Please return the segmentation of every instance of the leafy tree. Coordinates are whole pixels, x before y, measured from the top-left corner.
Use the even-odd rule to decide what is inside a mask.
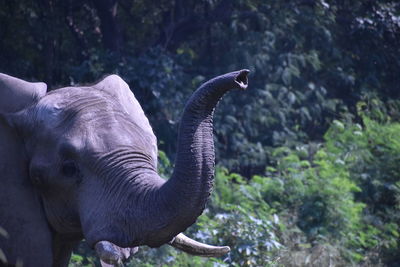
[[[270,148],[282,145],[292,146],[297,143],[321,140],[331,120],[355,114],[355,104],[366,95],[376,94],[385,102],[397,96],[399,57],[399,3],[395,1],[361,1],[325,0],[311,1],[306,0],[268,2],[255,0],[147,1],[112,0],[92,1],[11,1],[1,0],[0,35],[3,41],[0,45],[0,71],[26,78],[33,78],[47,82],[51,87],[80,82],[92,82],[107,73],[117,72],[129,82],[147,112],[161,142],[161,147],[172,159],[175,152],[175,135],[180,111],[191,92],[205,79],[231,70],[247,67],[252,70],[251,87],[246,95],[233,94],[225,99],[219,108],[216,119],[219,158],[225,166],[248,177],[262,172],[270,160]]]

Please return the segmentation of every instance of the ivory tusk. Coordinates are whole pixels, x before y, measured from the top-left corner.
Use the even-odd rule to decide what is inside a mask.
[[[214,246],[201,243],[194,240],[188,237],[181,233],[180,233],[171,241],[168,244],[172,246],[189,254],[205,257],[220,257],[230,252],[230,248],[227,246]]]

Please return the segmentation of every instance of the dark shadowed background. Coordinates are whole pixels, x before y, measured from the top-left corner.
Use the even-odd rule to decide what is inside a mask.
[[[206,212],[189,232],[200,240],[232,246],[232,251],[227,258],[208,260],[187,256],[166,248],[159,250],[141,249],[128,266],[221,266],[350,266],[396,266],[400,264],[399,244],[400,194],[400,100],[400,5],[398,1],[348,0],[297,0],[293,1],[237,0],[83,0],[24,0],[16,1],[0,0],[0,72],[29,80],[46,82],[50,88],[94,82],[107,74],[117,73],[128,83],[148,116],[159,142],[161,171],[168,175],[175,155],[177,127],[186,99],[204,81],[216,75],[243,68],[251,69],[249,90],[244,94],[230,93],[218,106],[215,119],[215,134],[218,167],[215,192]],[[89,249],[81,245],[72,257],[71,266],[82,266],[96,262]]]

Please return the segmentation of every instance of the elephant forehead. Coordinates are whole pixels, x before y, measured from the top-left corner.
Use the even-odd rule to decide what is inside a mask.
[[[50,92],[38,102],[38,106],[56,112],[60,112],[72,110],[77,110],[86,111],[92,108],[102,108],[116,105],[115,104],[114,101],[102,93],[89,87],[65,87]]]
[[[149,146],[149,142],[152,142],[151,137],[134,124],[122,123],[97,123],[100,121],[96,121],[92,123],[86,123],[84,128],[79,126],[75,134],[81,135],[85,135],[86,143],[95,149],[100,149],[99,153],[114,149],[120,146],[128,146],[133,147],[137,149],[147,151]]]
[[[92,147],[100,146],[104,148],[111,148],[120,145],[129,145],[141,148],[147,152],[152,158],[155,166],[157,161],[157,143],[156,138],[149,123],[136,99],[132,96],[134,99],[128,112],[124,109],[122,109],[118,99],[109,94],[90,87],[70,87],[56,90],[42,99],[38,104],[36,119],[49,132],[56,133],[60,131],[74,132],[72,134],[77,135],[87,139],[85,143],[89,143]]]
[[[33,111],[33,115],[36,122],[43,127],[52,130],[63,127],[71,123],[80,121],[80,116],[88,117],[92,116],[94,119],[94,113],[97,113],[94,107],[105,109],[106,105],[101,105],[106,101],[101,101],[102,99],[97,97],[83,94],[77,94],[73,92],[69,92],[68,90],[57,90],[56,93],[49,94],[40,100]]]

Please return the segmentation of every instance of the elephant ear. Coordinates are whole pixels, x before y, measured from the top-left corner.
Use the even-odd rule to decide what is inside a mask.
[[[145,134],[150,148],[150,153],[154,164],[156,168],[157,164],[157,141],[149,122],[141,106],[126,82],[122,78],[117,75],[109,75],[99,82],[92,86],[99,90],[105,91],[118,101],[121,107],[129,116],[142,130]]]
[[[29,106],[34,103],[40,98],[46,94],[47,86],[46,84],[41,82],[35,83],[28,82],[5,74],[0,73],[0,113],[12,113],[23,109]]]
[[[51,266],[52,262],[52,236],[43,209],[41,205],[39,196],[33,187],[29,179],[28,160],[25,155],[23,141],[14,127],[12,121],[18,118],[15,114],[34,104],[36,101],[46,93],[46,85],[43,83],[30,83],[4,74],[0,74],[0,225],[7,233],[7,238],[0,237],[0,248],[3,252],[9,264],[15,264],[21,261],[27,266]]]

